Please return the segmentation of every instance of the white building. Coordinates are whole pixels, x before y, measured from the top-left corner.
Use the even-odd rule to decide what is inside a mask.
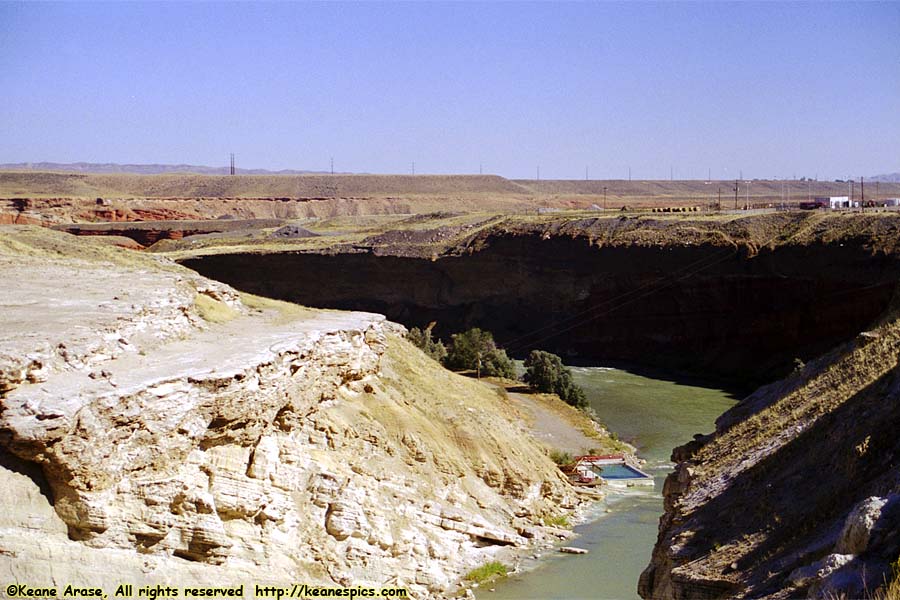
[[[851,203],[849,196],[831,196],[829,197],[816,197],[815,201],[822,204],[826,207],[833,210],[848,208],[855,208],[859,207],[859,201],[854,201]]]

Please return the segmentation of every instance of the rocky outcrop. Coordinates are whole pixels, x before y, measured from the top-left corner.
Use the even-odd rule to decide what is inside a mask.
[[[189,236],[204,235],[245,230],[252,231],[279,226],[282,221],[267,219],[251,219],[247,220],[227,219],[196,221],[167,221],[161,222],[152,220],[133,222],[133,219],[122,219],[123,223],[98,223],[58,226],[53,228],[78,236],[120,236],[127,237],[144,246],[149,246],[161,240],[179,240]]]
[[[900,495],[900,439],[896,434],[900,419],[900,319],[892,308],[880,324],[805,366],[786,379],[761,388],[719,419],[716,432],[674,452],[673,459],[679,463],[665,484],[665,512],[651,562],[641,577],[639,592],[643,598],[795,598],[867,597],[892,578],[890,565],[900,556]]]
[[[485,385],[448,373],[396,335],[401,330],[377,314],[312,311],[259,299],[244,301],[235,291],[163,261],[49,232],[14,230],[0,233],[0,272],[16,289],[5,295],[0,353],[0,445],[3,457],[0,479],[22,504],[0,519],[0,579],[59,582],[111,586],[124,578],[136,584],[294,581],[331,585],[406,586],[420,597],[447,592],[465,571],[506,552],[551,539],[553,533],[540,525],[544,516],[577,509],[580,501],[538,444],[525,435],[504,398]],[[66,256],[70,248],[84,248],[80,259]]]

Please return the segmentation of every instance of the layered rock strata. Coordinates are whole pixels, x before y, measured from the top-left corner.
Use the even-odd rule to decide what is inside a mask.
[[[512,418],[508,401],[487,387],[445,371],[397,336],[402,330],[376,314],[315,311],[253,299],[249,304],[231,289],[168,263],[79,240],[82,258],[70,258],[72,239],[66,235],[10,228],[0,234],[0,273],[17,285],[5,292],[0,357],[0,443],[3,449],[2,479],[12,499],[0,522],[0,579],[33,583],[134,584],[287,581],[333,585],[406,586],[418,596],[446,593],[467,570],[519,547],[550,539],[554,532],[540,525],[544,516],[575,509],[580,502],[544,452]]]

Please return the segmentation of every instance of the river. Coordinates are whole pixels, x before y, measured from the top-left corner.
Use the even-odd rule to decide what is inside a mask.
[[[654,490],[613,492],[597,508],[598,517],[574,528],[578,536],[568,544],[590,550],[588,555],[567,555],[555,552],[541,558],[534,568],[490,585],[495,591],[479,590],[479,600],[562,599],[636,599],[639,574],[648,564],[657,534],[658,520],[662,513],[662,488],[665,477],[673,469],[669,459],[673,448],[690,440],[695,433],[707,433],[713,430],[715,418],[735,403],[735,397],[722,390],[649,377],[618,369],[599,367],[572,367],[575,381],[583,387],[600,420],[621,437],[637,446],[639,456],[647,461],[646,470],[655,476]]]

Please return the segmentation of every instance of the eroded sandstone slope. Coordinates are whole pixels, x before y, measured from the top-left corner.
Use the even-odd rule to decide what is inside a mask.
[[[421,595],[446,592],[464,572],[512,548],[551,536],[541,518],[578,505],[576,496],[543,451],[512,418],[508,401],[482,384],[446,372],[399,337],[400,330],[377,314],[315,311],[246,296],[165,261],[53,232],[9,226],[0,231],[0,271],[5,282],[0,339],[0,479],[7,493],[0,521],[0,580],[30,583],[112,585],[126,579],[134,584],[287,581],[328,584],[401,585]]]

